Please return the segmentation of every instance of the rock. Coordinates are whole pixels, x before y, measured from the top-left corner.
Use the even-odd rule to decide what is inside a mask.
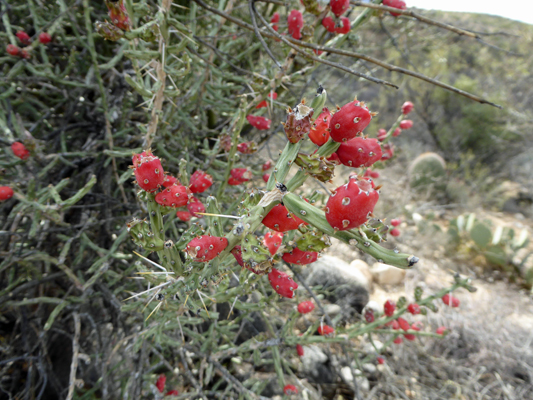
[[[312,286],[321,285],[325,288],[331,288],[331,294],[326,297],[329,302],[334,303],[340,306],[342,314],[345,318],[350,318],[356,313],[360,313],[368,301],[368,279],[357,269],[353,268],[348,264],[342,260],[336,257],[325,255],[307,267],[302,274],[307,285]]]
[[[372,288],[373,278],[369,265],[364,261],[360,259],[355,259],[357,260],[353,260],[350,264],[350,268],[357,270],[363,274],[363,275],[366,279],[368,283],[365,287],[369,292],[372,292]]]
[[[336,304],[325,304],[324,307],[325,312],[331,317],[341,314],[342,310],[340,306]]]
[[[398,268],[385,264],[379,263],[375,263],[372,267],[371,271],[375,281],[381,285],[392,285],[390,286],[398,285],[403,282],[406,274],[405,270]]]
[[[346,366],[341,369],[340,373],[345,383],[352,387],[353,387],[353,379],[352,368]],[[363,376],[356,376],[356,380],[359,390],[366,392],[370,389],[369,381]],[[361,372],[359,370],[355,370],[356,374],[358,374]]]
[[[364,371],[369,374],[374,374],[377,370],[375,365],[374,364],[366,363],[367,364],[363,364],[363,367],[362,365]]]
[[[374,338],[373,342],[375,346],[375,347],[371,344],[373,343],[366,343],[363,348],[363,353],[367,354],[376,354],[376,348],[378,351],[380,350],[384,347],[383,343],[378,340],[375,340]]]
[[[335,375],[331,369],[331,365],[328,361],[328,356],[317,346],[313,345],[311,346],[304,346],[304,356],[301,357],[302,367],[303,372],[311,382],[318,383],[334,383]]]
[[[365,307],[365,311],[367,309],[371,309],[374,313],[376,315],[383,314],[384,310],[383,309],[383,305],[381,305],[377,302],[373,300],[370,300]]]

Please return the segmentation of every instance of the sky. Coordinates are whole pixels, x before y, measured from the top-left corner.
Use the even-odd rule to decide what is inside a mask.
[[[408,7],[414,7],[422,9],[433,9],[446,11],[469,12],[483,13],[501,16],[506,18],[528,23],[533,25],[533,3],[529,0],[507,0],[503,1],[491,0],[405,0]]]

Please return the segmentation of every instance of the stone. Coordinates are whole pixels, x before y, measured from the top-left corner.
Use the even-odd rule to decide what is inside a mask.
[[[353,376],[352,369],[348,366],[344,366],[346,367],[341,368],[340,374],[342,377],[345,383],[353,387]],[[365,392],[369,391],[370,387],[368,379],[363,376],[357,376],[356,381],[359,390]],[[356,374],[360,374],[360,370],[355,370]]]
[[[362,273],[364,277],[365,277],[367,281],[367,285],[364,287],[370,292],[372,292],[372,288],[373,278],[372,274],[370,270],[370,266],[364,261],[360,259],[355,259],[357,260],[353,260],[350,264],[350,268],[354,269]]]
[[[343,317],[350,319],[355,314],[360,314],[362,310],[368,301],[369,297],[368,290],[369,282],[362,272],[340,259],[334,256],[324,255],[315,262],[309,265],[302,273],[304,280],[308,286],[315,286],[319,285],[331,289],[329,295],[325,298],[330,302],[340,306]]]
[[[336,304],[327,304],[323,306],[326,313],[331,317],[333,317],[339,314],[341,314],[342,310],[340,306]]]
[[[372,266],[371,271],[375,281],[380,285],[388,285],[393,286],[401,284],[405,278],[406,272],[405,270],[398,268],[385,264],[380,263],[376,263]]]

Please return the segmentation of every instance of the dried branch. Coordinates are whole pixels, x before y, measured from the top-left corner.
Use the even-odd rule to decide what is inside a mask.
[[[81,327],[80,318],[78,313],[74,311],[73,315],[74,321],[74,328],[75,330],[72,345],[72,360],[70,372],[69,387],[67,396],[65,400],[71,400],[73,396],[74,392],[74,388],[76,384],[76,374],[78,365],[79,345],[79,339]]]
[[[280,69],[282,69],[281,65],[274,56],[260,33],[256,21],[255,16],[256,12],[259,16],[259,14],[255,8],[254,0],[248,0],[249,10],[254,30],[254,32],[256,36],[267,53]]]

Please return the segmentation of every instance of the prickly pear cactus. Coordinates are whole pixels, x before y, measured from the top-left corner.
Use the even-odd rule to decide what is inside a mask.
[[[410,186],[414,189],[423,192],[441,192],[445,190],[446,186],[446,164],[444,159],[436,153],[428,152],[422,154],[413,160],[408,170]]]
[[[334,175],[335,164],[327,160],[326,157],[322,157],[317,154],[313,154],[309,155],[303,153],[299,153],[294,162],[300,167],[308,174],[313,177],[322,182],[329,182]]]

